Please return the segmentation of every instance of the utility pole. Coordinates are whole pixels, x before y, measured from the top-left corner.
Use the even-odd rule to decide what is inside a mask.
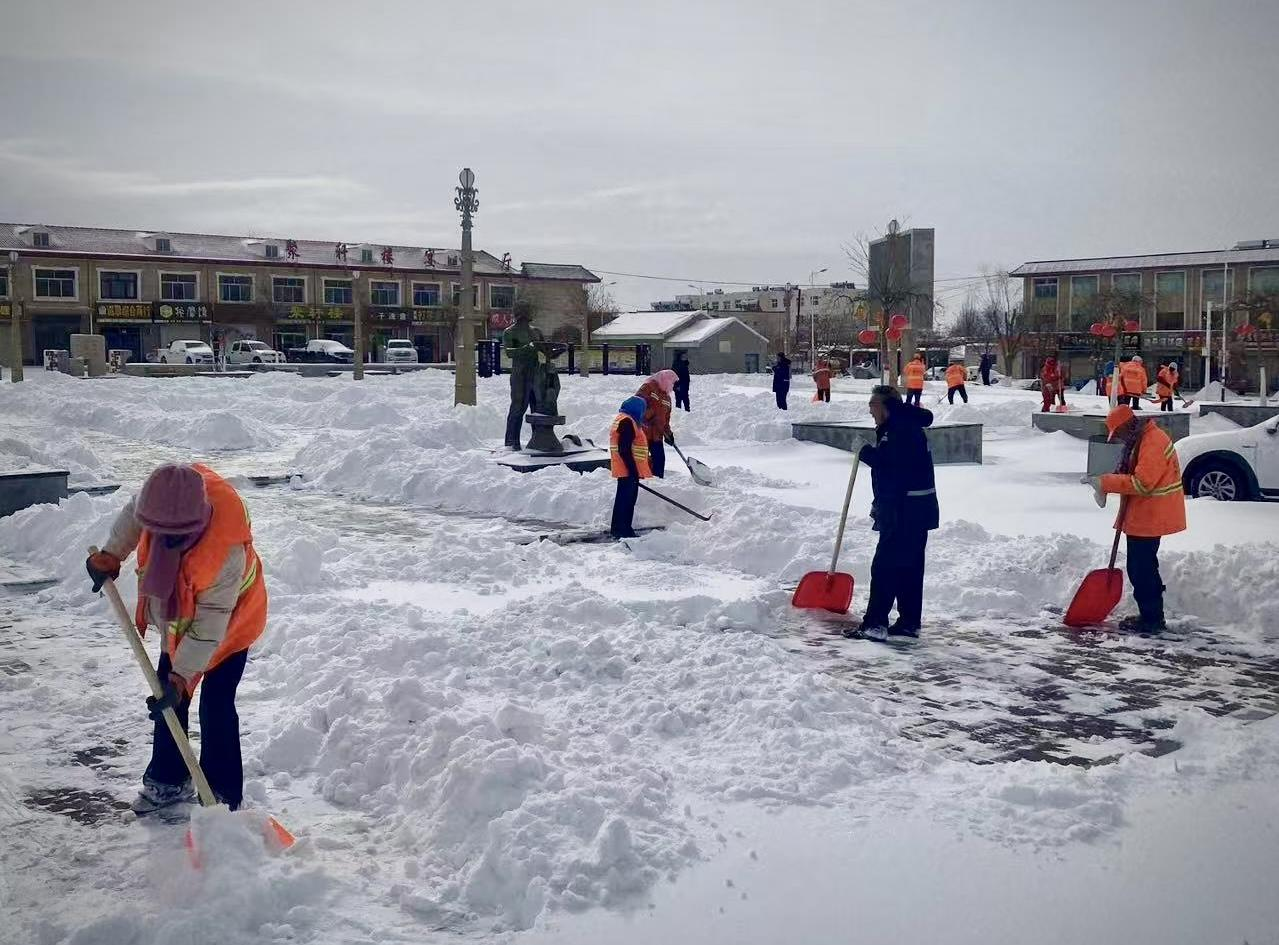
[[[364,308],[362,292],[360,282],[360,271],[352,270],[352,276],[354,319],[354,332],[353,345],[354,349],[353,370],[353,379],[358,381],[364,378],[364,363],[363,312]]]
[[[478,189],[474,187],[475,176],[471,168],[464,168],[459,175],[460,186],[456,188],[455,207],[462,215],[462,278],[458,337],[455,354],[455,404],[475,405],[477,401],[476,356],[476,327],[473,316],[473,282],[472,217],[478,210]]]
[[[815,307],[810,306],[810,356],[815,367],[816,359],[815,326]],[[828,266],[824,268],[810,272],[810,281],[809,285],[810,289],[815,287],[815,275],[827,272]]]
[[[9,271],[9,291],[11,302],[10,327],[11,359],[11,382],[16,383],[23,381],[21,314],[22,310],[20,284],[18,277],[18,266],[19,256],[16,250],[9,253],[10,266]]]
[[[1212,325],[1213,303],[1210,299],[1206,304],[1206,323],[1203,354],[1203,363],[1204,373],[1203,384],[1205,388],[1211,381],[1211,359]]]

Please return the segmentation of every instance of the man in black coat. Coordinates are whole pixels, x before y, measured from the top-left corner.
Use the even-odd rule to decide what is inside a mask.
[[[871,515],[879,537],[871,568],[871,588],[867,610],[860,627],[846,631],[847,636],[861,636],[882,642],[890,635],[917,637],[922,623],[923,583],[928,532],[939,527],[939,513],[931,452],[925,432],[934,419],[931,411],[904,403],[894,387],[883,385],[873,388],[869,409],[876,423],[876,444],[863,446],[859,454],[860,461],[871,468],[873,496]],[[896,602],[899,619],[889,627],[889,613]]]
[[[993,357],[990,352],[984,352],[981,357],[979,371],[983,385],[990,386],[990,372],[992,367]]]
[[[674,388],[676,410],[682,407],[686,412],[690,411],[689,397],[690,377],[690,365],[686,351],[680,350],[676,354],[672,367],[677,376],[677,382]]]
[[[779,353],[773,367],[773,373],[772,388],[775,394],[777,407],[782,410],[787,410],[787,400],[791,379],[791,362],[785,353]]]

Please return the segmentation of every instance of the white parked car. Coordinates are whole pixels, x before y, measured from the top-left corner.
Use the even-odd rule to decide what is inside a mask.
[[[207,364],[212,365],[214,361],[214,353],[210,346],[204,342],[196,340],[176,340],[171,343],[169,347],[160,349],[159,354],[159,363],[192,364]]]
[[[1212,498],[1227,501],[1279,498],[1279,416],[1250,427],[1221,432],[1191,435],[1178,441],[1175,446],[1182,472],[1184,489],[1188,497]]]
[[[385,353],[385,363],[417,363],[419,359],[417,351],[409,339],[392,339],[387,342]]]
[[[240,340],[232,343],[227,352],[226,359],[228,364],[254,364],[285,363],[287,358],[281,353],[271,348],[263,342],[255,340]]]

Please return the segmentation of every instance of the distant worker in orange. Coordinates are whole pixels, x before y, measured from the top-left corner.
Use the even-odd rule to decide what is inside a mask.
[[[1147,373],[1140,355],[1134,355],[1130,360],[1120,365],[1119,404],[1126,403],[1135,410],[1141,409],[1141,401],[1145,397],[1149,384]]]
[[[926,368],[923,352],[916,352],[911,361],[907,363],[903,371],[906,393],[905,403],[909,405],[920,406],[923,394]]]
[[[1185,500],[1179,463],[1171,439],[1153,419],[1138,419],[1129,405],[1121,405],[1110,410],[1106,422],[1109,438],[1124,444],[1116,472],[1093,479],[1098,495],[1120,494],[1122,498],[1117,525],[1127,537],[1127,571],[1140,614],[1121,620],[1120,629],[1126,632],[1153,633],[1166,629],[1163,594],[1165,589],[1159,572],[1158,555],[1161,538],[1186,530]]]
[[[1172,412],[1174,408],[1173,397],[1178,393],[1179,377],[1179,370],[1176,361],[1171,361],[1165,366],[1160,368],[1157,375],[1156,393],[1159,400],[1161,412]]]
[[[658,372],[647,380],[637,391],[636,396],[644,400],[646,405],[642,425],[650,453],[649,464],[654,476],[664,478],[665,460],[664,443],[674,445],[675,440],[671,426],[672,405],[671,394],[679,378],[674,370],[667,369]]]
[[[812,372],[812,376],[816,385],[816,392],[814,400],[829,403],[831,398],[831,387],[832,369],[830,363],[825,359],[820,359],[816,363]]]
[[[1050,412],[1056,400],[1058,392],[1061,386],[1061,374],[1056,355],[1047,357],[1040,371],[1040,388],[1042,403],[1042,412]]]
[[[610,532],[615,539],[637,537],[632,524],[641,480],[652,477],[647,439],[642,427],[646,405],[642,398],[634,396],[624,401],[610,428],[610,454],[612,475],[618,484],[613,508]]]
[[[963,363],[957,362],[949,365],[946,372],[946,377],[948,388],[947,396],[949,403],[953,405],[956,392],[960,395],[964,403],[968,404],[968,397],[966,391],[967,369]]]
[[[102,550],[90,555],[85,564],[96,593],[108,579],[119,579],[121,563],[136,551],[138,584],[136,626],[140,635],[151,625],[161,629],[164,641],[157,674],[165,693],[163,699],[146,699],[154,728],[151,758],[143,776],[143,790],[130,806],[140,815],[194,800],[189,772],[163,718],[164,708],[172,708],[184,730],[195,689],[200,686],[200,765],[217,798],[234,810],[243,802],[243,776],[239,721],[234,701],[251,646],[264,631],[269,601],[260,561],[255,551],[248,510],[234,487],[205,465],[170,464],[157,467],[117,516]]]

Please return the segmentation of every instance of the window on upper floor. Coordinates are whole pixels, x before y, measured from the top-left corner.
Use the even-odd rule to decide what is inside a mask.
[[[9,288],[8,269],[0,270],[0,298],[9,298]]]
[[[451,288],[451,295],[452,305],[455,307],[461,307],[461,285],[458,283],[452,283]],[[479,307],[479,285],[473,285],[472,290],[472,308],[477,311]]]
[[[400,286],[398,282],[386,281],[370,281],[370,303],[375,306],[398,306],[400,302]]]
[[[1248,278],[1248,287],[1250,292],[1265,295],[1279,296],[1279,266],[1259,267],[1250,267]]]
[[[253,301],[253,277],[245,275],[218,275],[219,301],[225,303],[247,303]]]
[[[1087,328],[1095,319],[1094,302],[1099,290],[1099,275],[1070,276],[1070,316],[1071,326],[1077,329]]]
[[[495,310],[509,310],[513,308],[515,297],[515,290],[513,286],[491,285],[489,289],[489,308]]]
[[[135,301],[139,299],[138,273],[129,271],[104,271],[99,271],[99,285],[100,298],[104,300],[128,300]]]
[[[286,277],[274,276],[272,280],[272,298],[275,303],[284,304],[304,304],[306,300],[305,279],[301,277]]]
[[[1169,330],[1177,331],[1185,329],[1186,293],[1186,273],[1182,271],[1155,273],[1155,329],[1160,330]]]
[[[198,279],[196,273],[160,273],[160,296],[162,301],[195,301],[197,297]]]
[[[1055,300],[1058,296],[1058,280],[1055,276],[1045,278],[1035,278],[1033,281],[1033,297],[1037,300]]]
[[[36,248],[48,248],[50,245],[50,234],[45,231],[35,231],[32,235],[32,245]]]
[[[171,240],[166,237],[157,237],[155,241],[156,252],[160,252],[167,253],[172,251]]]
[[[324,303],[328,305],[352,305],[353,299],[352,280],[347,279],[325,278],[323,282],[323,289]]]
[[[265,244],[265,258],[272,259],[279,259],[279,246],[275,244]]]
[[[78,297],[78,271],[73,269],[45,269],[35,268],[33,272],[35,287],[35,298],[40,299],[74,299]]]
[[[437,283],[413,283],[413,307],[439,307],[441,298],[441,285]]]
[[[373,250],[370,248],[363,248],[360,252],[360,261],[363,263],[373,263]]]

